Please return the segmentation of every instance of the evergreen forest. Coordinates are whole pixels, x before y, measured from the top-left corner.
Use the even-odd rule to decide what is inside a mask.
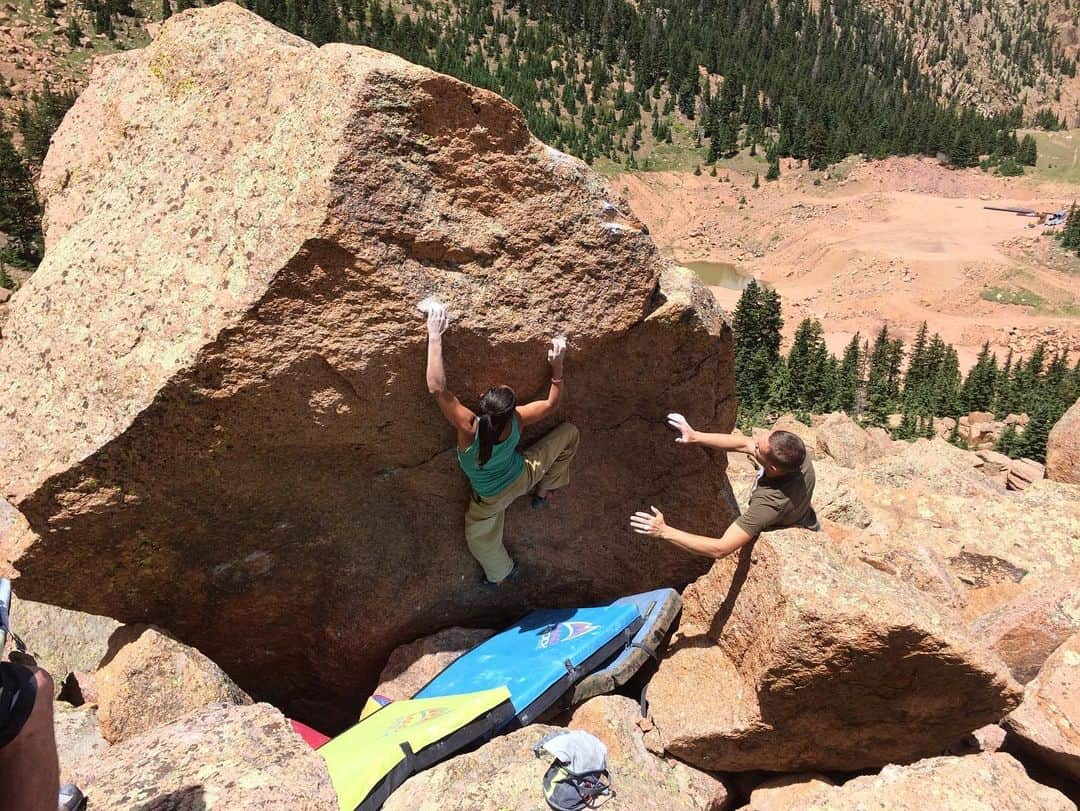
[[[808,421],[807,415],[843,410],[867,425],[889,426],[889,415],[902,414],[901,423],[890,427],[895,439],[910,439],[935,436],[934,418],[958,418],[973,411],[992,412],[996,419],[1025,412],[1031,419],[1019,432],[1014,424],[1007,426],[995,449],[1013,458],[1025,457],[1044,462],[1049,431],[1080,395],[1080,361],[1070,367],[1065,351],[1051,355],[1040,342],[1026,359],[1010,353],[1002,361],[984,345],[974,366],[962,376],[956,350],[922,324],[910,348],[883,326],[874,337],[854,335],[839,358],[827,350],[820,323],[809,318],[800,323],[786,358],[780,352],[782,320],[780,295],[752,280],[744,290],[734,314],[736,388],[740,404],[739,423],[742,428],[769,423],[789,411]],[[954,426],[950,440],[961,446],[964,441]]]

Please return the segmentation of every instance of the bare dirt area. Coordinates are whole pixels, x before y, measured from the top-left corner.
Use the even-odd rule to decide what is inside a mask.
[[[922,320],[956,346],[963,366],[969,365],[986,340],[1002,355],[1009,347],[1025,355],[1038,339],[1080,355],[1080,259],[1062,250],[1032,219],[984,209],[989,205],[1054,210],[1068,207],[1080,191],[1076,185],[1023,178],[995,178],[978,170],[954,171],[927,159],[894,158],[875,162],[851,161],[834,168],[829,179],[791,165],[783,166],[780,180],[752,188],[753,176],[720,167],[717,177],[669,172],[623,174],[610,180],[612,187],[625,195],[656,241],[678,262],[723,262],[776,288],[782,295],[787,339],[805,316],[821,319],[830,348],[838,352],[856,331],[871,337],[885,322],[893,333],[910,341]],[[723,306],[733,309],[739,291],[715,286],[714,292]]]

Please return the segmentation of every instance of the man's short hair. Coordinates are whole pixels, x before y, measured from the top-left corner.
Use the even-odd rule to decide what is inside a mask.
[[[775,430],[768,437],[769,460],[774,466],[784,472],[790,473],[799,470],[805,461],[807,451],[804,442],[799,436],[791,432],[782,430]]]

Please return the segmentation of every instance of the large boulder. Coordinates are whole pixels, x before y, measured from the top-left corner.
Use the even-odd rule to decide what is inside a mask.
[[[727,787],[719,778],[693,768],[674,759],[658,757],[647,749],[638,723],[641,717],[640,703],[624,696],[600,696],[587,701],[575,710],[567,723],[568,728],[583,730],[595,736],[607,746],[609,761],[618,780],[616,789],[626,808],[641,809],[655,808],[659,811],[682,808],[721,811],[726,808],[731,797]]]
[[[1022,458],[1020,459],[1012,460],[1008,470],[1006,483],[1008,490],[1019,491],[1027,489],[1034,482],[1043,479],[1045,475],[1044,465],[1032,459]]]
[[[13,598],[10,615],[13,629],[23,640],[39,665],[51,673],[58,692],[68,674],[74,671],[92,671],[107,653],[110,637],[121,625],[108,617],[64,609],[56,606],[22,599],[16,594]],[[9,649],[13,641],[9,639],[8,644]]]
[[[892,811],[973,811],[1073,811],[1074,805],[1066,796],[1029,778],[1021,764],[1005,752],[967,757],[934,757],[905,766],[889,765],[877,774],[854,778],[838,787],[818,786],[818,791],[801,796],[797,807],[802,810],[823,809],[830,811],[866,811],[870,809],[888,809]]]
[[[458,756],[414,776],[394,792],[383,807],[384,811],[502,811],[506,809],[537,809],[545,807],[541,781],[552,759],[536,758],[531,748],[545,735],[559,728],[546,725],[531,725],[506,735],[500,736],[472,752]],[[719,779],[672,760],[664,760],[646,750],[634,721],[636,703],[624,697],[597,697],[578,708],[569,725],[592,733],[608,746],[607,764],[616,794],[609,808],[648,811],[722,811],[728,804],[728,791]]]
[[[1011,598],[970,619],[969,623],[974,636],[982,640],[1004,660],[1016,680],[1024,685],[1036,677],[1048,657],[1073,634],[1080,633],[1080,591],[1075,574],[1064,577],[1041,582],[1027,579]]]
[[[800,529],[768,534],[736,555],[721,560],[685,592],[681,626],[649,687],[650,710],[656,729],[648,743],[701,769],[720,771],[854,770],[910,761],[939,752],[970,730],[999,719],[1019,703],[1021,692],[1001,661],[981,648],[950,613],[910,586],[855,559],[842,556],[814,534]]]
[[[626,210],[613,220],[605,184],[586,165],[531,138],[521,112],[496,95],[381,52],[340,43],[317,48],[229,2],[173,15],[148,47],[98,59],[90,82],[58,130],[42,170],[47,258],[14,301],[0,356],[0,492],[24,513],[38,538],[15,559],[24,596],[166,628],[219,662],[240,685],[318,723],[350,720],[395,646],[451,624],[498,627],[530,605],[573,606],[694,579],[706,563],[627,530],[627,513],[655,503],[688,528],[717,534],[733,520],[722,455],[675,445],[661,419],[676,404],[696,426],[728,431],[734,423],[731,334],[714,299],[691,272],[669,268]],[[507,539],[523,573],[511,588],[486,592],[463,541],[462,520],[470,495],[453,453],[454,435],[425,386],[425,333],[415,303],[432,292],[446,300],[454,321],[445,339],[450,386],[470,405],[493,383],[509,383],[525,401],[547,392],[546,345],[554,333],[569,334],[568,401],[556,420],[573,420],[583,435],[571,486],[554,511],[509,510]],[[529,429],[527,443],[555,422]]]
[[[1071,406],[1050,431],[1047,444],[1045,473],[1048,479],[1080,485],[1080,399]]]
[[[1052,578],[1080,568],[1080,492],[1076,487],[1043,479],[1034,482],[1022,492],[1007,492],[979,470],[984,460],[941,440],[919,439],[857,471],[846,483],[867,511],[872,522],[869,529],[885,543],[900,550],[922,547],[933,550],[969,587],[980,588],[1009,581],[1018,582],[1029,576]]]
[[[93,707],[89,705],[74,707],[62,701],[55,701],[53,714],[55,739],[61,773],[61,784],[71,782],[72,768],[77,764],[102,752],[108,748],[109,744],[103,736]]]
[[[133,809],[206,809],[256,811],[287,808],[302,811],[336,811],[339,805],[324,761],[293,730],[288,720],[274,707],[262,704],[209,706],[84,759],[72,768],[71,776],[89,798],[89,807],[98,811],[129,811]]]
[[[379,677],[375,693],[391,700],[401,700],[410,698],[456,659],[493,635],[494,630],[452,627],[399,647],[391,655]]]
[[[870,437],[867,432],[851,419],[846,413],[838,412],[829,415],[816,429],[817,448],[818,456],[828,456],[841,466],[852,468],[872,462],[883,454],[881,445]]]
[[[1071,637],[1048,658],[1038,676],[1026,686],[1023,703],[1005,720],[1005,726],[1015,739],[1015,745],[1024,754],[1075,781],[1080,780],[1080,633]]]
[[[96,675],[98,694],[98,716],[104,737],[113,744],[159,726],[206,705],[219,703],[248,704],[252,701],[217,665],[197,650],[152,627],[144,626],[125,626],[114,633],[110,643],[110,651]]]

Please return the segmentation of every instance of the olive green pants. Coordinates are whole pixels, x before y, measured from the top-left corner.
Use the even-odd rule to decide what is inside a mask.
[[[494,496],[484,497],[473,494],[465,518],[465,535],[470,552],[483,568],[487,579],[492,582],[499,582],[513,570],[513,563],[503,543],[505,511],[514,500],[530,491],[539,484],[547,490],[555,490],[568,485],[570,463],[577,451],[579,440],[579,431],[573,424],[564,423],[551,431],[524,452],[525,469],[519,478]]]

